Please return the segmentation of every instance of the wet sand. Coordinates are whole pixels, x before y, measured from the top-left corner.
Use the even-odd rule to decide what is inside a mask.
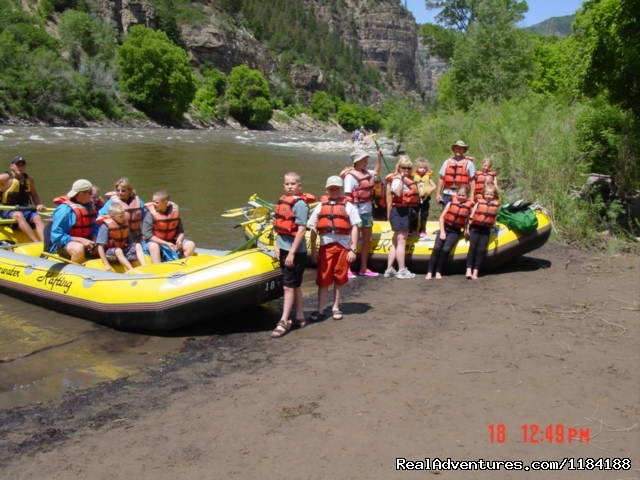
[[[140,378],[125,378],[67,396],[63,403],[0,411],[0,479],[76,479],[277,478],[298,479],[357,478],[390,478],[557,479],[639,479],[640,469],[640,260],[629,256],[597,256],[550,244],[475,283],[457,275],[440,281],[381,279],[357,279],[345,294],[344,321],[325,320],[276,340],[268,337],[274,319],[256,322],[250,311],[216,333],[188,338],[182,351]],[[417,472],[395,471],[397,457],[421,461],[426,457],[459,460],[560,460],[564,458],[631,458],[631,469],[623,471],[501,472],[460,472],[441,469]],[[554,429],[539,435],[533,433],[549,425]],[[314,298],[309,297],[307,311],[312,310]]]

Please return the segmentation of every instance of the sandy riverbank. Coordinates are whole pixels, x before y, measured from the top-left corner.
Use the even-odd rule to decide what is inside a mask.
[[[327,320],[273,341],[268,335],[271,325],[257,325],[248,318],[241,318],[232,332],[189,339],[182,353],[144,380],[110,383],[77,395],[58,406],[25,409],[0,413],[0,477],[10,479],[80,479],[285,478],[289,479],[377,478],[518,479],[640,479],[640,260],[629,256],[601,257],[550,244],[496,273],[473,283],[458,275],[441,281],[360,279],[347,292],[344,321]],[[631,458],[631,470],[615,472],[396,472],[396,457],[419,460],[429,456],[459,460],[520,460],[576,458]],[[554,425],[553,443],[530,434],[550,424]],[[507,438],[489,437],[503,424]],[[567,439],[571,429],[583,432],[581,438]]]

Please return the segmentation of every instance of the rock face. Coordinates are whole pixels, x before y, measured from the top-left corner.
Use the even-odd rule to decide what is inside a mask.
[[[108,19],[113,23],[120,34],[126,33],[131,25],[140,24],[152,28],[156,27],[155,8],[148,0],[117,0],[113,1],[105,0],[95,0],[95,7],[97,12],[104,18]]]
[[[419,41],[417,50],[415,63],[416,67],[416,73],[417,89],[424,99],[435,99],[437,95],[437,83],[439,78],[450,68],[450,64],[446,62],[438,56],[432,56],[429,51],[429,48]]]
[[[274,62],[266,52],[261,44],[246,30],[242,28],[226,29],[221,28],[222,23],[215,15],[211,15],[208,23],[197,25],[186,25],[181,28],[181,35],[194,61],[200,64],[210,64],[227,74],[236,65],[246,65],[253,69],[259,70],[269,76],[274,68]]]

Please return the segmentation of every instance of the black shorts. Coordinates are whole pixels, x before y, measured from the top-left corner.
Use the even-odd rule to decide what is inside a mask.
[[[389,221],[394,232],[401,231],[410,231],[411,222],[415,214],[414,208],[409,207],[392,207],[389,217]]]
[[[290,288],[297,288],[301,286],[304,271],[307,261],[307,252],[299,252],[294,254],[294,265],[290,268],[285,266],[285,260],[290,251],[280,249],[280,264],[283,275],[283,286]]]

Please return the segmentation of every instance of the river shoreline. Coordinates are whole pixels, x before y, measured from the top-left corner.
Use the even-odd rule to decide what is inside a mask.
[[[359,279],[349,285],[344,301],[345,318],[340,322],[325,320],[276,340],[269,337],[271,322],[255,322],[250,311],[216,328],[186,335],[183,350],[138,378],[123,379],[69,395],[61,404],[36,406],[0,412],[0,463],[7,478],[83,479],[88,478],[204,478],[214,471],[221,478],[255,478],[261,476],[284,478],[404,478],[408,473],[395,471],[395,458],[511,459],[520,460],[602,457],[629,458],[633,467],[617,476],[640,479],[640,379],[638,375],[640,332],[638,299],[624,293],[638,286],[640,262],[636,256],[598,256],[555,244],[549,244],[474,283],[457,274],[440,281]],[[476,471],[473,479],[539,479],[539,473]],[[534,428],[554,425],[549,438],[528,435]],[[570,428],[588,429],[589,439],[567,438]],[[509,431],[506,438],[490,438],[491,426]],[[580,473],[580,479],[603,479],[598,470]],[[445,478],[460,478],[452,472],[431,470]],[[305,299],[306,311],[313,309],[313,294]]]

